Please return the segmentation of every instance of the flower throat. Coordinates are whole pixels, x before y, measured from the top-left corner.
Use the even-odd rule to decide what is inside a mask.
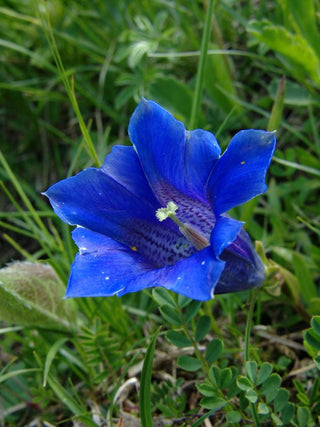
[[[179,207],[173,202],[169,201],[166,208],[161,208],[156,211],[156,215],[157,219],[161,222],[168,218],[172,220],[177,224],[182,235],[198,250],[204,249],[205,247],[209,246],[209,242],[207,238],[202,235],[195,229],[189,224],[185,224],[178,219],[175,214]]]

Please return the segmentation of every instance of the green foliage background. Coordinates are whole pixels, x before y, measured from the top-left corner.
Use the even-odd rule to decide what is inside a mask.
[[[320,61],[319,0],[238,1],[234,0],[217,0],[215,4],[206,65],[203,78],[203,93],[197,125],[215,133],[223,149],[238,130],[246,128],[277,129],[278,147],[268,177],[269,186],[266,195],[234,210],[233,216],[246,222],[246,228],[253,240],[262,241],[269,273],[268,287],[258,295],[250,350],[251,360],[244,366],[242,358],[248,297],[247,293],[222,296],[204,304],[193,302],[161,290],[105,299],[82,299],[68,304],[60,299],[76,249],[70,237],[70,229],[55,217],[41,193],[51,184],[84,168],[101,162],[114,144],[129,144],[127,129],[129,118],[141,96],[157,101],[188,126],[190,122],[203,30],[208,2],[173,0],[73,1],[6,1],[0,3],[0,116],[1,120],[0,173],[0,263],[2,267],[15,260],[27,260],[30,264],[18,263],[0,271],[0,426],[27,425],[36,419],[55,425],[71,425],[77,421],[90,426],[138,418],[138,387],[151,396],[150,402],[140,404],[141,420],[151,416],[161,425],[201,425],[206,417],[215,425],[243,425],[247,423],[308,426],[316,425],[320,416],[319,387],[318,320],[315,316],[303,344],[303,337],[312,317],[320,313],[319,287],[320,159],[319,112]],[[143,371],[141,365],[144,352],[148,356]]]

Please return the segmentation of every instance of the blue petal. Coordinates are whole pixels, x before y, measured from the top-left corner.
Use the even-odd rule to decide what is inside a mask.
[[[257,254],[252,244],[248,235],[243,228],[241,229],[235,241],[225,249],[220,258],[226,262],[225,268],[216,287],[215,293],[218,294],[241,291],[260,286],[265,281],[265,268],[261,260]]]
[[[237,236],[244,223],[233,219],[228,217],[219,217],[215,225],[211,234],[211,246],[214,254],[218,259],[226,247],[233,243]]]
[[[117,146],[113,149],[112,153],[108,156],[102,168],[89,168],[70,178],[61,181],[55,184],[46,191],[45,195],[49,198],[55,212],[63,221],[73,225],[79,225],[97,232],[105,234],[114,239],[126,243],[133,227],[132,222],[136,217],[140,220],[158,224],[155,214],[156,210],[160,207],[159,203],[155,198],[145,178],[136,155],[132,147]]]
[[[165,205],[169,199],[174,201],[174,197],[167,193],[173,188],[188,196],[207,203],[206,192],[206,184],[208,177],[220,154],[220,148],[213,134],[203,130],[198,129],[191,132],[186,131],[183,123],[177,120],[164,109],[152,101],[143,100],[137,107],[131,118],[129,126],[129,136],[136,149],[140,161],[149,183],[159,200]]]
[[[275,149],[276,142],[275,133],[252,129],[238,132],[232,139],[227,149],[218,161],[208,182],[208,197],[211,203],[212,208],[217,216],[236,206],[241,204],[266,191],[265,176]]]
[[[193,299],[205,301],[213,298],[216,285],[225,267],[225,262],[215,258],[210,247],[208,247],[200,251],[195,252],[194,254],[187,258],[180,260],[176,264],[148,272],[139,277],[134,281],[127,285],[125,289],[119,292],[118,296],[128,292],[135,292],[147,287],[160,286]]]
[[[207,300],[213,297],[214,289],[224,268],[225,263],[214,258],[210,247],[195,253],[191,256],[182,260],[171,266],[155,269],[148,262],[145,258],[121,244],[107,237],[80,227],[73,231],[73,237],[80,250],[73,264],[66,294],[67,297],[101,296],[122,295],[126,293],[138,291],[150,287],[161,286],[197,300]]]
[[[115,241],[99,233],[95,233],[82,227],[78,227],[73,232],[73,238],[80,249],[71,268],[71,272],[66,293],[66,297],[84,297],[111,296],[119,292],[133,279],[152,268],[144,258],[137,253],[122,244]]]

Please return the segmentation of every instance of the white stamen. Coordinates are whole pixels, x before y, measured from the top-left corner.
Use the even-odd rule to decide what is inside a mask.
[[[156,215],[157,219],[161,222],[168,218],[168,217],[175,216],[175,212],[177,211],[178,207],[174,202],[170,201],[168,203],[166,208],[161,208],[156,211]]]

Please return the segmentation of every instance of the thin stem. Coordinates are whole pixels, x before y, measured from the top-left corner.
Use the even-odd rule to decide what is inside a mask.
[[[254,289],[250,292],[249,305],[249,309],[246,326],[245,333],[245,339],[244,356],[245,372],[247,376],[247,363],[249,360],[249,352],[250,338],[252,327],[252,322],[255,304],[257,297],[258,293],[258,289]],[[254,423],[256,427],[260,427],[260,423],[256,407],[254,403],[250,403],[250,405],[254,421]]]
[[[203,87],[205,66],[208,52],[208,48],[210,36],[212,22],[212,18],[215,0],[209,0],[208,8],[206,12],[206,16],[204,30],[201,45],[199,64],[198,68],[196,81],[195,92],[193,99],[189,129],[194,129],[197,125],[199,113]]]
[[[255,289],[250,292],[249,303],[249,309],[246,326],[245,333],[245,342],[244,355],[244,359],[245,367],[249,359],[249,352],[250,338],[252,327],[252,323],[253,315],[255,304],[257,297],[257,290]]]

